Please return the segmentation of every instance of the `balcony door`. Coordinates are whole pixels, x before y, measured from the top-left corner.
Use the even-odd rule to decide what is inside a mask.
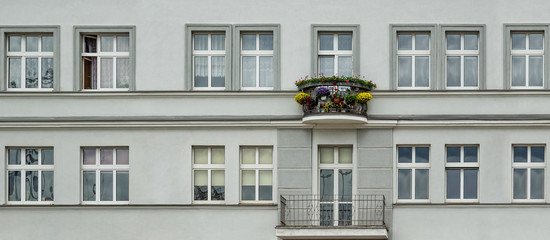
[[[319,150],[319,195],[320,201],[319,206],[320,226],[341,226],[352,225],[352,214],[353,210],[352,197],[352,151],[352,147],[347,146],[345,147],[320,147]]]

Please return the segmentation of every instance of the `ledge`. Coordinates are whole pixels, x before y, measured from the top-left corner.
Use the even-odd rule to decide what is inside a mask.
[[[382,226],[378,228],[347,227],[280,227],[276,227],[276,236],[282,239],[388,239],[388,230]]]
[[[362,124],[367,123],[367,117],[359,115],[352,114],[338,113],[321,113],[319,114],[314,114],[308,115],[303,117],[302,122],[305,124],[333,124],[338,125],[342,124],[346,125],[349,124]]]

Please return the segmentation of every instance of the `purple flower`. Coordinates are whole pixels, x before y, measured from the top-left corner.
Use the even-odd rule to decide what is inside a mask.
[[[330,94],[330,90],[324,87],[321,87],[316,89],[318,97],[319,96],[328,96]]]

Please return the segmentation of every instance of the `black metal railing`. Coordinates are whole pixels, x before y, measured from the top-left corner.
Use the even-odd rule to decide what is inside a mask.
[[[286,196],[280,196],[280,222],[281,226],[292,227],[304,226],[305,227],[344,227],[348,226],[369,227],[385,227],[385,195],[363,195],[339,196],[303,195],[288,195]]]

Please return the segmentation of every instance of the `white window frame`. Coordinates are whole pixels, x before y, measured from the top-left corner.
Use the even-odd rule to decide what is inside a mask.
[[[541,31],[511,31],[509,36],[510,42],[510,87],[513,89],[544,89],[546,84],[545,82],[546,80],[545,74],[546,70],[545,67],[546,63],[545,56],[546,40],[545,32]],[[543,61],[542,68],[543,72],[542,86],[530,86],[529,83],[530,82],[529,75],[529,68],[530,56],[538,56],[542,57]],[[513,86],[512,76],[513,64],[512,58],[516,56],[525,57],[526,67],[525,82],[525,86]],[[516,50],[512,49],[512,34],[526,34],[526,50]],[[529,39],[531,34],[543,34],[543,49],[539,50],[529,50]]]
[[[429,90],[432,86],[432,60],[433,62],[432,53],[432,42],[433,40],[431,32],[427,31],[413,31],[415,32],[407,31],[398,31],[395,36],[396,46],[395,45],[396,53],[396,71],[395,78],[397,89],[400,90],[414,89],[415,90]],[[412,86],[402,87],[404,86],[399,86],[399,72],[399,65],[398,61],[399,57],[412,57],[412,72],[411,70],[412,78]],[[428,74],[429,72],[428,81],[428,87],[417,87],[416,84],[415,67],[416,61],[416,57],[428,57]],[[412,35],[412,50],[399,50],[398,47],[399,41],[398,39],[399,35]],[[429,50],[416,50],[415,45],[416,35],[428,35],[429,39]]]
[[[239,43],[241,56],[240,57],[240,88],[243,90],[273,90],[275,85],[275,78],[273,78],[273,84],[272,82],[273,87],[260,87],[260,57],[267,57],[271,56],[273,61],[273,71],[276,71],[275,66],[276,68],[275,61],[276,61],[275,56],[275,36],[274,32],[266,31],[252,32],[240,31],[240,39]],[[242,78],[243,76],[242,70],[243,66],[243,57],[255,57],[256,61],[255,78],[256,82],[255,87],[244,87]],[[243,50],[242,45],[243,41],[242,40],[243,35],[249,35],[254,34],[256,37],[256,50]],[[273,43],[272,50],[260,50],[260,40],[259,36],[263,34],[271,34],[273,38]]]
[[[511,198],[514,203],[518,203],[527,202],[529,203],[534,202],[538,202],[542,203],[545,202],[546,196],[546,183],[547,179],[546,172],[546,160],[547,162],[546,153],[547,149],[545,144],[512,144],[512,154],[511,158],[512,160],[511,181],[512,185],[511,194]],[[531,169],[541,169],[544,171],[543,176],[544,176],[543,195],[543,199],[531,199]],[[526,169],[527,177],[526,184],[526,199],[515,199],[513,195],[514,195],[514,169]],[[540,163],[531,163],[531,147],[544,147],[544,162]],[[527,162],[522,163],[520,162],[514,162],[514,147],[527,147]]]
[[[227,52],[226,44],[228,43],[224,42],[224,50],[212,50],[212,35],[224,35],[225,41],[229,41],[225,33],[221,31],[217,32],[216,31],[204,32],[194,31],[191,36],[192,42],[191,48],[192,54],[192,61],[191,65],[192,73],[192,85],[194,90],[225,90],[228,86],[222,87],[212,87],[212,81],[211,83],[212,73],[212,57],[224,57],[224,61],[226,64]],[[196,87],[194,82],[195,70],[194,65],[195,61],[195,57],[208,57],[208,87]],[[208,50],[195,50],[194,46],[195,46],[194,36],[198,34],[199,35],[207,35],[208,41]],[[224,85],[226,85],[228,81],[224,81]],[[229,66],[225,65],[226,70]],[[225,78],[227,79],[229,76],[226,75]]]
[[[212,164],[212,149],[223,149],[225,154],[225,146],[192,146],[192,162],[193,166],[192,173],[192,202],[195,204],[224,204],[227,198],[226,193],[227,187],[226,189],[227,183],[224,179],[224,200],[211,200],[212,182],[212,171],[224,171],[224,177],[225,179],[226,175],[225,163],[226,159],[224,155],[224,164]],[[194,192],[195,182],[195,171],[200,170],[207,171],[208,175],[208,185],[207,189],[208,193],[208,200],[195,200]],[[195,149],[208,149],[208,164],[196,164],[194,154],[195,156]]]
[[[274,172],[273,155],[273,146],[261,146],[255,147],[245,146],[241,146],[240,155],[240,165],[241,169],[240,174],[240,190],[242,191],[243,182],[242,178],[243,174],[243,171],[255,171],[255,200],[242,200],[242,192],[239,196],[241,203],[270,203],[270,204],[275,202]],[[271,176],[272,180],[272,200],[259,200],[259,190],[260,182],[259,171],[263,170],[270,170],[272,174]],[[255,149],[255,164],[242,164],[243,155],[242,153],[243,149]],[[272,150],[272,164],[260,164],[260,149],[268,149]]]
[[[431,198],[430,184],[432,172],[430,168],[431,158],[431,145],[396,145],[396,169],[397,167],[395,178],[395,199],[400,203],[429,203]],[[400,169],[405,170],[411,170],[411,199],[399,199],[398,190],[398,173]],[[422,169],[428,170],[428,193],[427,199],[416,199],[415,182],[415,178],[416,170],[424,170]],[[399,155],[398,153],[400,147],[412,147],[412,156],[411,163],[399,163],[398,159]],[[416,147],[428,147],[429,156],[428,163],[416,163]]]
[[[445,40],[445,46],[444,44],[445,54],[444,60],[445,72],[444,70],[445,88],[448,89],[470,89],[474,90],[476,89],[480,89],[480,69],[481,65],[480,50],[481,46],[480,36],[480,32],[474,31],[463,31],[459,32],[451,31],[446,31],[444,36]],[[461,61],[460,78],[460,86],[448,86],[447,75],[447,57],[460,57]],[[465,57],[477,57],[478,61],[477,67],[478,71],[477,78],[477,86],[464,86],[464,77],[465,73],[464,62]],[[447,50],[447,38],[449,34],[460,35],[460,50]],[[477,35],[477,50],[464,50],[464,42],[465,35]]]
[[[81,189],[80,193],[81,201],[83,205],[106,204],[129,204],[129,200],[127,201],[116,201],[116,183],[117,179],[116,174],[118,171],[123,172],[128,172],[130,175],[130,170],[129,165],[117,165],[117,149],[130,149],[127,147],[122,147],[81,147],[80,154],[81,173],[80,184]],[[104,172],[108,171],[113,173],[113,201],[101,201],[100,198],[101,195],[100,172]],[[84,186],[83,187],[84,172],[95,172],[96,188],[95,201],[87,201],[83,200]],[[113,149],[113,165],[100,164],[100,149]],[[96,165],[84,165],[84,149],[95,149]]]
[[[480,154],[480,150],[479,145],[446,145],[445,148],[445,202],[470,202],[472,203],[479,202],[480,185],[479,182],[480,176],[479,166],[480,158],[479,160]],[[477,192],[476,194],[477,198],[473,199],[464,199],[464,170],[470,170],[468,169],[478,170],[477,179]],[[451,199],[447,198],[447,170],[460,170],[460,198],[456,199]],[[447,147],[460,147],[460,162],[453,162],[449,163],[447,159]],[[464,162],[464,147],[477,147],[477,162]]]
[[[353,67],[354,65],[354,57],[353,55],[355,46],[354,45],[353,36],[353,32],[331,32],[319,31],[317,37],[317,74],[320,74],[320,61],[321,57],[326,56],[334,56],[334,65],[333,67],[335,76],[340,76],[338,72],[339,66],[339,57],[351,57],[352,61],[352,75],[356,74]],[[352,35],[352,50],[338,50],[338,37],[340,34],[345,35]],[[333,50],[321,50],[320,37],[322,35],[333,35]],[[326,76],[329,77],[331,76]]]
[[[21,201],[9,201],[9,195],[10,194],[6,193],[6,203],[10,205],[53,205],[55,200],[55,172],[54,175],[54,200],[50,201],[41,200],[41,196],[39,196],[37,201],[27,201],[24,195],[26,192],[26,183],[25,185],[26,173],[28,171],[38,171],[38,194],[41,195],[42,191],[42,171],[49,171],[54,172],[55,157],[53,165],[42,165],[42,157],[41,150],[45,149],[49,149],[53,150],[53,147],[8,147],[6,150],[6,192],[9,188],[9,171],[17,171],[21,172],[21,197]],[[38,150],[38,165],[26,165],[26,159],[25,155],[27,149],[34,149]],[[8,149],[19,149],[21,154],[20,159],[21,162],[20,165],[12,165],[8,164],[9,159],[8,154],[9,154]]]

